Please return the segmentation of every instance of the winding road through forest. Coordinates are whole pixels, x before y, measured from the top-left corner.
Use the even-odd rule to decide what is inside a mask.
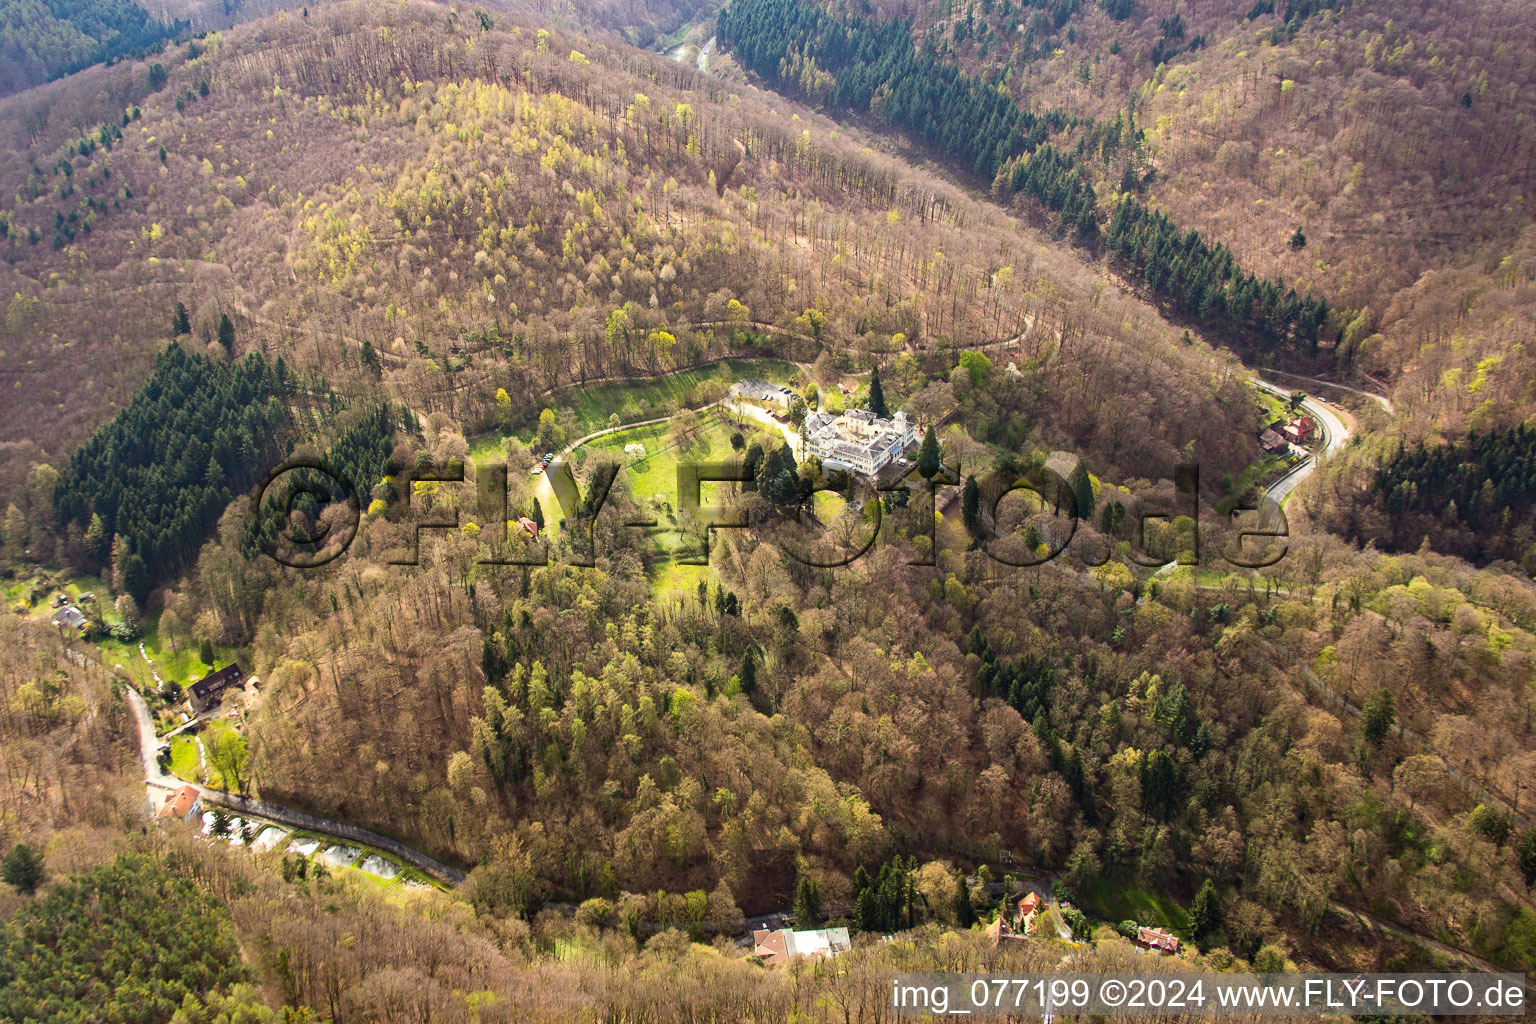
[[[190,784],[199,792],[205,805],[216,805],[241,815],[322,834],[375,848],[389,853],[439,881],[452,885],[461,885],[467,877],[463,871],[442,863],[399,841],[352,824],[322,817],[237,794],[228,793],[179,778],[164,771],[157,761],[158,740],[152,716],[144,699],[132,686],[126,686],[125,691],[136,722],[139,735],[141,764],[147,789],[151,792],[156,789],[174,791]]]

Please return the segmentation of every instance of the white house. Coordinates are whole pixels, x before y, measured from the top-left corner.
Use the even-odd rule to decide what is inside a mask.
[[[873,476],[917,442],[914,427],[900,411],[889,419],[880,418],[867,410],[852,410],[840,416],[819,412],[807,418],[803,428],[804,441],[802,456],[815,456],[825,463],[837,463],[865,476]]]
[[[778,966],[797,956],[830,958],[851,949],[851,941],[847,927],[802,931],[782,929],[776,931],[758,930],[753,933],[754,954],[763,959],[767,966]]]

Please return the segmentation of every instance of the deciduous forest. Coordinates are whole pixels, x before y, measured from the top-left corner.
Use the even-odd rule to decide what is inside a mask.
[[[1533,699],[1536,629],[1529,217],[1532,14],[1511,0],[1386,9],[1353,1],[991,0],[523,5],[341,0],[276,11],[175,4],[140,23],[121,5],[6,6],[3,43],[38,55],[0,101],[0,304],[0,1017],[164,1021],[893,1021],[889,979],[898,971],[1220,971],[1529,970],[1536,961]],[[870,477],[806,449],[827,423],[882,423],[899,412],[916,438]],[[753,930],[848,927],[851,950],[774,967]],[[1051,903],[1029,937],[989,939],[1029,891]],[[1169,958],[1137,948],[1141,925],[1182,941]]]

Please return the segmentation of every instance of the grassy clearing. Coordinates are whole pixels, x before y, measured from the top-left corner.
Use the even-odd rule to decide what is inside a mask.
[[[172,738],[170,772],[180,778],[191,781],[202,782],[202,774],[195,736],[183,733]]]
[[[615,484],[627,489],[640,506],[653,514],[659,525],[648,533],[655,553],[666,559],[684,545],[684,539],[677,530],[675,517],[680,501],[677,472],[680,463],[724,460],[734,454],[730,444],[733,427],[725,418],[711,412],[700,418],[698,429],[682,444],[677,444],[669,434],[669,424],[660,424],[616,432],[586,446],[586,459],[602,458],[613,459],[624,467]],[[680,586],[687,580],[687,566],[677,566],[670,585]],[[640,458],[624,454],[625,445],[644,444],[646,455]],[[701,502],[710,499],[701,489]]]
[[[650,585],[653,601],[659,605],[665,605],[675,601],[682,603],[696,602],[699,582],[706,583],[712,593],[719,583],[719,577],[712,566],[682,565],[672,558],[656,565],[651,575]]]
[[[642,505],[659,506],[663,512],[676,508],[678,502],[677,467],[684,460],[699,462],[724,460],[734,454],[729,439],[734,428],[719,415],[707,414],[700,418],[699,430],[683,444],[675,444],[668,435],[670,424],[659,424],[616,432],[591,443],[585,447],[587,459],[606,458],[616,460],[624,467],[618,479]],[[624,446],[635,443],[644,444],[646,455],[638,459],[625,454]]]
[[[610,416],[617,415],[621,424],[670,415],[686,406],[698,406],[701,386],[712,382],[720,387],[720,391],[744,377],[755,377],[778,382],[790,382],[799,373],[792,363],[775,359],[732,359],[694,369],[647,379],[611,383],[572,391],[552,397],[550,405],[563,420],[568,413],[570,428],[567,441],[610,426]],[[504,437],[514,436],[530,444],[537,434],[537,423],[531,422],[509,433],[496,432],[478,436],[470,441],[471,458],[500,452]]]
[[[1099,880],[1084,895],[1088,910],[1097,917],[1114,922],[1130,919],[1144,926],[1165,928],[1186,939],[1190,938],[1189,931],[1190,922],[1186,911],[1166,895],[1137,886]]]

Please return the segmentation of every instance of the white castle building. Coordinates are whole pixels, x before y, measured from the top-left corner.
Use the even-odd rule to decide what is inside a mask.
[[[867,410],[852,410],[840,416],[819,412],[807,417],[802,428],[804,441],[802,457],[816,456],[829,469],[844,468],[872,477],[916,443],[915,429],[901,411],[889,419],[882,418]]]

